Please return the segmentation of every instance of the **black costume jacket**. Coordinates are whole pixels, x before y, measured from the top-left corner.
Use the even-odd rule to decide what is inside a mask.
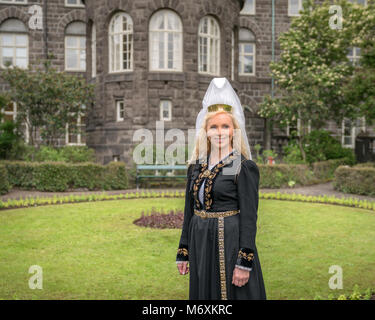
[[[198,160],[188,168],[185,199],[184,220],[176,261],[189,261],[190,273],[190,288],[189,295],[191,299],[266,299],[264,284],[255,241],[257,228],[256,224],[257,220],[259,181],[259,170],[255,162],[247,159],[234,149],[229,155],[224,158],[211,169],[211,173],[207,177],[207,159]],[[242,287],[237,287],[232,284],[233,269],[237,266],[250,271],[250,277],[248,283]],[[194,209],[210,212],[216,212],[240,210],[238,214],[221,219],[215,218],[204,219],[194,214]],[[199,199],[199,190],[205,178],[204,201],[203,207]]]

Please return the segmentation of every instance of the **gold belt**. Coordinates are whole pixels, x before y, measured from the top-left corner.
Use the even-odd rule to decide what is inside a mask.
[[[194,209],[194,213],[204,219],[209,218],[216,218],[232,216],[237,214],[241,211],[239,210],[234,210],[218,212],[208,212],[205,210],[200,210]]]

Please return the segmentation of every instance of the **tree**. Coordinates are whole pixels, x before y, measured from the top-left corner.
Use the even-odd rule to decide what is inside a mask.
[[[21,121],[26,123],[29,131],[30,145],[37,146],[36,134],[38,130],[45,144],[51,146],[56,146],[57,139],[64,135],[66,131],[66,124],[69,124],[69,131],[76,132],[80,129],[76,126],[78,115],[84,113],[86,105],[91,107],[94,95],[94,86],[87,83],[85,79],[81,76],[60,72],[51,66],[51,59],[49,58],[42,63],[43,68],[31,67],[27,69],[21,69],[17,67],[10,67],[4,70],[1,75],[10,85],[10,94],[11,100],[17,103],[17,121]]]
[[[303,149],[303,142],[307,132],[306,128],[309,121],[313,127],[319,129],[329,120],[334,120],[339,126],[344,117],[355,119],[358,114],[356,109],[347,100],[347,96],[343,89],[350,78],[354,73],[355,69],[348,60],[347,53],[348,48],[353,46],[354,35],[360,28],[360,23],[365,13],[365,9],[361,6],[342,0],[333,3],[341,6],[344,19],[341,29],[330,28],[329,22],[333,15],[328,12],[333,1],[324,1],[324,3],[316,3],[312,0],[305,0],[304,9],[299,17],[293,19],[290,29],[281,35],[279,40],[282,51],[279,61],[270,64],[270,68],[277,86],[275,97],[266,96],[260,107],[259,113],[262,117],[269,118],[279,122],[282,127],[299,119],[302,129],[298,138],[298,143],[304,160],[306,160],[306,155]]]

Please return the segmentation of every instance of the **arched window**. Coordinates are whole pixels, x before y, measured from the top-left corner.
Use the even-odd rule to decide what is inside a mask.
[[[24,23],[20,20],[11,18],[4,21],[0,26],[0,53],[1,67],[5,68],[9,66],[16,66],[22,68],[27,68],[28,66],[29,55],[28,52],[28,31]]]
[[[96,71],[97,73],[96,64],[96,28],[95,24],[92,25],[91,36],[91,54],[92,66],[92,76],[93,78],[96,77]]]
[[[239,75],[255,75],[255,55],[256,51],[255,38],[254,34],[249,30],[242,27],[239,31]]]
[[[86,25],[84,22],[76,21],[71,23],[66,27],[65,34],[65,70],[72,71],[86,71]]]
[[[198,73],[205,73],[215,75],[219,75],[220,71],[220,30],[219,25],[215,18],[210,16],[206,16],[200,21],[199,28],[199,32],[198,39],[199,37],[198,50]]]
[[[150,48],[149,52],[150,56],[150,71],[182,71],[182,37],[183,31],[181,19],[175,12],[167,9],[159,10],[151,17],[149,27],[149,42]]]
[[[245,0],[245,3],[243,8],[240,13],[240,14],[245,15],[254,15],[255,13],[255,0]]]
[[[113,73],[114,72],[133,71],[133,22],[131,17],[127,13],[122,12],[115,14],[110,23],[109,30],[109,72]]]

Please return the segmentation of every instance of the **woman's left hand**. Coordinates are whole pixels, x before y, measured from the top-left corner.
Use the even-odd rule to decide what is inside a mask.
[[[250,271],[245,270],[235,267],[233,274],[232,283],[233,284],[239,287],[243,286],[248,282],[250,275]]]

